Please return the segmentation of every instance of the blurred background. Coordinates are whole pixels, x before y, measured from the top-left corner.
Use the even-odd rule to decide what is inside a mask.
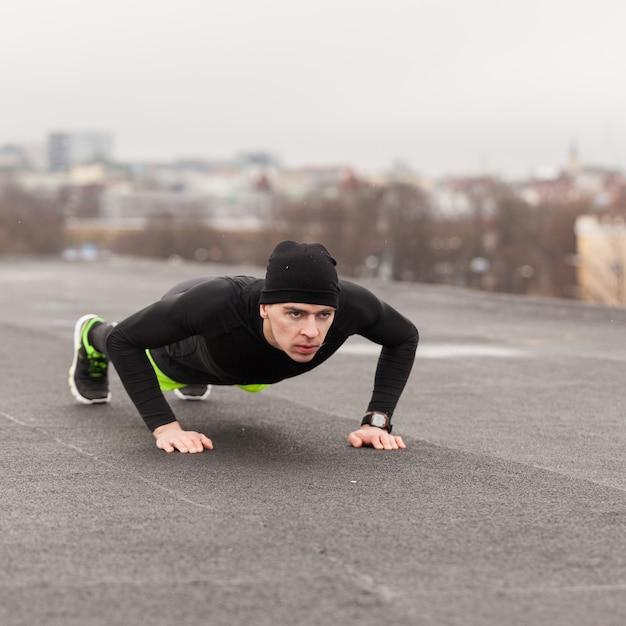
[[[343,276],[448,284],[500,292],[581,299],[608,304],[626,305],[626,92],[620,79],[626,44],[622,31],[626,5],[616,0],[571,3],[565,0],[496,1],[492,0],[279,0],[179,1],[111,0],[102,6],[73,0],[25,0],[2,7],[0,20],[0,255],[6,259],[26,255],[61,255],[69,262],[93,261],[111,255],[135,255],[206,262],[264,264],[273,245],[283,238],[323,241],[337,259]]]

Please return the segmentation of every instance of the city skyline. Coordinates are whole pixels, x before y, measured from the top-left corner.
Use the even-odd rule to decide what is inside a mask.
[[[497,3],[491,0],[387,1],[322,0],[301,2],[240,0],[220,4],[186,0],[154,6],[140,0],[114,1],[95,19],[89,6],[64,0],[54,4],[33,0],[11,7],[0,25],[0,75],[5,95],[0,118],[0,143],[38,142],[54,131],[110,131],[115,137],[115,157],[120,161],[193,159],[215,159],[257,149],[272,153],[287,166],[346,163],[362,170],[384,170],[398,160],[425,174],[494,172],[519,176],[563,163],[572,144],[585,163],[623,169],[626,162],[626,94],[619,84],[617,67],[626,50],[620,30],[626,7],[615,0],[601,0],[578,7],[560,0]]]

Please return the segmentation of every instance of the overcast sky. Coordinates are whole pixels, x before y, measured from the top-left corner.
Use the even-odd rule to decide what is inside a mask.
[[[624,81],[626,4],[623,0],[192,0],[109,0],[97,3],[84,0],[18,0],[0,7],[0,145],[9,142],[43,142],[49,130],[101,130],[113,132],[118,159],[170,159],[182,157],[227,158],[240,151],[262,149],[275,153],[286,165],[351,164],[363,170],[384,169],[400,159],[420,173],[524,173],[564,163],[570,143],[576,142],[583,162],[626,168],[626,85]]]

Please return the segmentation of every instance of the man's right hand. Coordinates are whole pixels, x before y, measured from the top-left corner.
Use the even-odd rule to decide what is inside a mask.
[[[203,434],[195,431],[187,431],[182,429],[179,423],[176,421],[156,428],[153,432],[156,442],[157,447],[169,453],[176,451],[183,453],[200,453],[207,449],[213,449],[213,444],[211,440]]]

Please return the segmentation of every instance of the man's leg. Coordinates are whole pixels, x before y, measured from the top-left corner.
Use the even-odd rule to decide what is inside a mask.
[[[198,401],[207,399],[211,395],[212,385],[191,384],[176,388],[173,391],[175,396],[180,399],[185,400]],[[177,294],[182,293],[194,286],[210,280],[212,277],[204,276],[202,277],[195,277],[184,281],[174,286],[164,294],[163,298]]]
[[[108,381],[108,357],[106,353],[106,343],[108,336],[115,326],[115,323],[108,323],[98,316],[89,314],[82,317],[76,323],[74,333],[74,359],[69,371],[69,386],[74,397],[80,402],[86,404],[106,403],[110,401],[110,395]],[[203,400],[209,396],[211,389],[210,385],[189,385],[186,389],[187,393],[176,394],[184,399]],[[193,286],[209,279],[209,277],[196,277],[178,284],[171,288],[163,297],[168,296],[185,291]],[[164,385],[160,379],[162,391],[168,391],[175,387]],[[151,358],[152,364],[158,377],[160,372]]]
[[[174,394],[178,399],[187,400],[198,401],[207,399],[210,395],[212,390],[212,385],[191,384],[182,387],[174,389]]]
[[[145,350],[147,355],[158,379],[160,387],[163,392],[173,391],[177,397],[186,400],[204,400],[208,398],[212,389],[211,385],[196,385],[198,384],[185,385],[171,379],[159,369],[153,358],[149,350]],[[106,355],[106,343],[109,335],[115,326],[115,323],[107,323],[102,320],[96,320],[92,327],[88,330],[88,334],[87,338],[93,347],[104,355]]]
[[[77,321],[74,331],[74,358],[69,371],[69,384],[71,392],[78,401],[85,404],[105,403],[110,401],[110,395],[108,381],[108,359],[104,351],[106,337],[115,324],[105,324],[102,319],[95,315],[90,314],[82,317]],[[100,329],[99,335],[104,339],[96,340],[96,333]]]

